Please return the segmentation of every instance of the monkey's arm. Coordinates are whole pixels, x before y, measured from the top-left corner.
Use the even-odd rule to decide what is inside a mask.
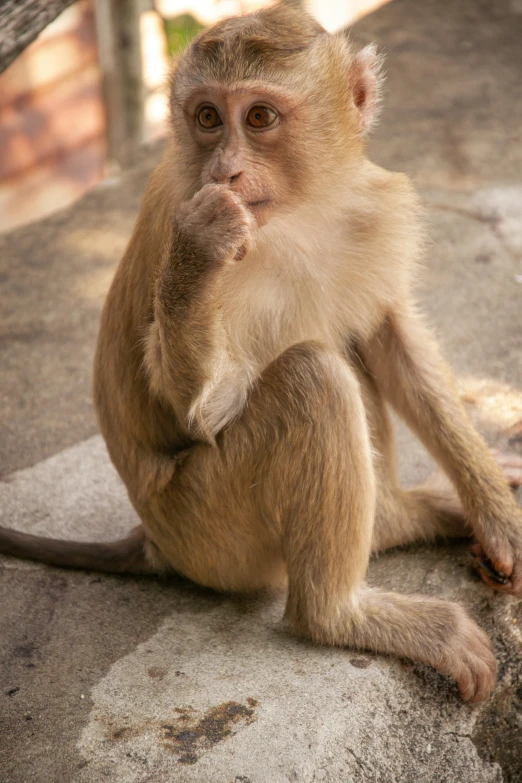
[[[252,220],[239,198],[224,186],[208,185],[197,193],[192,200],[181,205],[175,217],[171,239],[160,265],[154,287],[153,318],[145,342],[145,360],[152,390],[172,406],[181,424],[190,433],[211,439],[234,413],[235,398],[241,391],[236,377],[237,369],[227,354],[227,346],[219,318],[220,299],[224,265],[234,262],[248,245],[248,235]]]
[[[175,231],[172,242],[161,264],[154,288],[153,319],[149,329],[145,346],[146,363],[152,388],[158,395],[171,404],[182,422],[192,403],[207,379],[215,343],[215,313],[211,301],[216,298],[219,288],[218,270],[211,268]]]
[[[390,314],[364,353],[365,360],[385,396],[401,416],[416,433],[456,486],[471,525],[482,548],[496,569],[511,577],[503,588],[484,572],[480,575],[492,586],[522,594],[522,512],[518,507],[501,470],[484,442],[471,423],[456,392],[451,372],[440,357],[438,347],[422,320],[414,311]]]

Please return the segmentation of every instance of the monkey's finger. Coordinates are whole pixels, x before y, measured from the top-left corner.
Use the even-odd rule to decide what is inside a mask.
[[[477,560],[473,565],[481,579],[490,589],[500,592],[518,597],[522,597],[522,569],[515,568],[513,572],[505,582],[500,582],[487,571]]]
[[[192,200],[194,204],[199,203],[207,198],[208,198],[209,194],[219,194],[226,190],[228,191],[229,189],[226,185],[218,183],[208,183],[204,185],[193,195]]]
[[[491,562],[486,558],[476,558],[476,567],[481,570],[485,572],[490,579],[497,583],[501,585],[506,585],[509,581],[506,575],[502,572],[496,570]]]
[[[506,584],[508,580],[508,575],[501,569],[488,557],[480,543],[476,543],[471,547],[471,551],[474,557],[473,566],[486,574],[495,581],[500,584]]]
[[[472,554],[477,558],[486,562],[486,564],[492,571],[501,576],[510,577],[512,573],[514,565],[513,548],[506,542],[505,546],[498,544],[494,546],[490,543],[487,548],[478,541],[471,548]]]
[[[515,557],[515,564],[509,576],[495,569],[491,570],[491,562],[481,553],[474,559],[473,566],[484,583],[493,589],[502,592],[518,597],[522,597],[522,555]]]
[[[457,680],[457,685],[463,701],[469,701],[473,698],[475,691],[475,680],[470,670],[464,670],[460,676]]]
[[[458,667],[454,674],[459,690],[464,701],[475,702],[483,700],[489,696],[494,687],[496,678],[497,666],[493,653],[490,639],[482,631],[478,630],[468,637],[460,658]]]
[[[474,659],[475,668],[475,673],[474,692],[467,700],[472,703],[476,703],[487,699],[493,689],[496,678],[496,665],[491,666],[487,663],[477,658]]]
[[[246,255],[247,255],[248,249],[246,245],[243,245],[236,253],[234,257],[234,261],[239,261],[243,260]]]
[[[504,575],[501,577],[493,570],[480,558],[475,558],[472,566],[483,582],[489,587],[494,590],[504,592],[512,592],[513,589],[511,580]]]
[[[475,543],[471,548],[471,552],[474,557],[472,566],[484,582],[497,590],[501,586],[505,586],[509,584],[509,579],[505,572],[495,566],[485,553],[484,549],[480,543]]]
[[[518,597],[522,597],[522,568],[515,567],[514,571],[510,578],[511,590],[510,592],[514,595]]]

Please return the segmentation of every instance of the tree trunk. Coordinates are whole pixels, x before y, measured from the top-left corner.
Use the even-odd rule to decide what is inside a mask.
[[[74,2],[74,0],[0,0],[0,73],[4,71],[12,62],[62,11]]]

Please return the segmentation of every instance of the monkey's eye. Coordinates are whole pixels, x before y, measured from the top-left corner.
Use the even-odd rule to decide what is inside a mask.
[[[202,107],[198,113],[197,118],[198,122],[203,129],[214,129],[224,124],[216,108],[211,105]]]
[[[246,118],[247,124],[254,129],[264,128],[272,125],[277,118],[277,114],[271,109],[265,106],[254,106],[249,111]]]

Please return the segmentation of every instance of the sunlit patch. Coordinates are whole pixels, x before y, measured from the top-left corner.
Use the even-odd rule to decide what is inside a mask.
[[[511,386],[491,379],[481,379],[473,377],[459,378],[459,390],[462,401],[466,404],[471,415],[483,426],[493,429],[509,438],[518,431],[518,427],[522,427],[522,391]]]
[[[76,256],[80,254],[90,258],[95,258],[109,263],[98,266],[92,264],[86,265],[82,275],[77,281],[74,288],[74,295],[78,300],[93,301],[101,301],[105,298],[113,278],[115,269],[115,262],[122,254],[128,241],[128,231],[119,231],[115,229],[98,229],[94,232],[81,230],[71,231],[63,241],[70,253]]]
[[[363,16],[372,12],[388,2],[390,0],[352,0],[346,3],[340,3],[339,0],[309,0],[307,4],[307,10],[312,13],[321,24],[330,32],[334,32],[353,23]]]
[[[129,227],[119,232],[116,227],[113,228],[97,228],[96,231],[79,229],[70,231],[67,236],[63,241],[64,246],[73,252],[87,253],[92,257],[98,256],[113,263],[121,256],[124,251],[129,238]]]
[[[76,285],[74,293],[77,298],[86,300],[99,301],[104,299],[108,291],[114,275],[114,269],[103,268],[96,270],[85,277]]]

